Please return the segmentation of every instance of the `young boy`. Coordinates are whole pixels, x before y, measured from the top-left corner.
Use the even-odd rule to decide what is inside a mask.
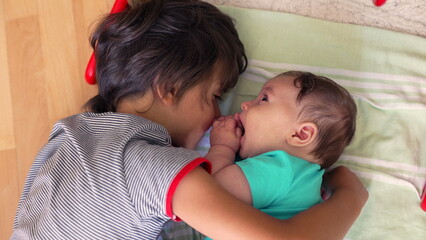
[[[336,162],[346,146],[350,143],[355,131],[356,106],[351,96],[344,88],[327,78],[304,72],[292,71],[280,74],[266,83],[256,99],[241,104],[242,112],[233,116],[221,118],[215,121],[211,133],[211,147],[205,158],[212,160],[214,178],[227,190],[235,196],[247,203],[277,218],[286,219],[322,201],[320,191],[324,169],[329,167]],[[239,156],[244,160],[234,163],[235,155],[239,149]]]

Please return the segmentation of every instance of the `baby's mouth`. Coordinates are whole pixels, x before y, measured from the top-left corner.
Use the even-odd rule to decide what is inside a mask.
[[[241,134],[242,132],[241,136],[244,136],[245,132],[244,126],[241,124],[238,126],[241,130]]]
[[[238,115],[237,113],[235,118],[237,122],[237,127],[241,129],[242,133],[242,137],[245,133],[245,130],[239,114]]]

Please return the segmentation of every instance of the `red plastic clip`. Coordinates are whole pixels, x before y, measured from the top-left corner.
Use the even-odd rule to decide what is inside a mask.
[[[386,2],[386,0],[373,0],[373,3],[378,7],[379,7],[385,4]]]
[[[86,68],[85,75],[86,82],[92,85],[95,84],[96,84],[96,65],[94,53],[93,52]],[[110,14],[112,14],[120,12],[124,10],[128,5],[128,1],[126,0],[116,0],[111,10]]]
[[[423,210],[424,211],[426,212],[426,182],[423,189],[423,192],[421,196],[420,202],[420,206]]]

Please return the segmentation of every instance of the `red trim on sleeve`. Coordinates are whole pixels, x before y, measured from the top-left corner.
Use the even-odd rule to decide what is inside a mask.
[[[181,180],[190,172],[195,168],[198,166],[202,165],[203,168],[210,174],[211,174],[212,167],[210,161],[204,158],[200,157],[195,159],[191,162],[186,165],[176,176],[173,180],[169,188],[166,198],[166,213],[172,220],[177,221],[182,221],[177,216],[173,214],[172,204],[172,200],[176,189]]]

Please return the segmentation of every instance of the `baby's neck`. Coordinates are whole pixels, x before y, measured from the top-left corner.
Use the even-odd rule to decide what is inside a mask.
[[[288,149],[282,149],[285,151],[289,154],[294,156],[305,160],[312,163],[319,164],[320,164],[320,160],[311,154],[312,151],[313,150],[308,147],[288,147]]]

